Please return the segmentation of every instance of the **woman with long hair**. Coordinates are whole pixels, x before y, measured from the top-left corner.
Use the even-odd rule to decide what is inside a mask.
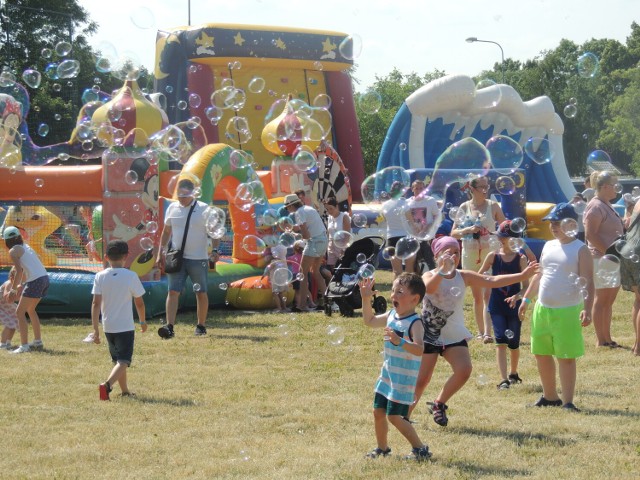
[[[470,191],[471,199],[461,204],[450,236],[462,240],[462,269],[477,272],[479,271],[484,259],[489,252],[489,235],[496,231],[496,225],[502,223],[505,217],[498,202],[493,201],[488,198],[489,186],[489,181],[487,177],[483,176],[475,178],[465,187]],[[474,314],[478,330],[478,338],[482,338],[485,343],[491,343],[493,339],[491,332],[491,320],[486,308],[491,291],[480,286],[471,286],[474,302]]]

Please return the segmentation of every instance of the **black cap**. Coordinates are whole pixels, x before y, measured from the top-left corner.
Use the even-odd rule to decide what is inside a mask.
[[[575,210],[573,205],[565,202],[561,202],[556,205],[542,220],[559,221],[567,218],[578,219],[578,215]]]

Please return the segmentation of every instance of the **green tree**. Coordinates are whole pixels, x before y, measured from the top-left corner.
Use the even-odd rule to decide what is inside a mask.
[[[435,70],[421,77],[417,73],[403,74],[395,67],[391,72],[384,77],[376,76],[376,80],[369,90],[377,92],[381,98],[381,106],[378,112],[374,114],[363,110],[359,100],[365,92],[355,93],[356,111],[360,128],[361,141],[366,175],[373,173],[376,168],[378,159],[387,131],[398,110],[408,96],[422,86],[429,82],[445,75],[443,71]]]

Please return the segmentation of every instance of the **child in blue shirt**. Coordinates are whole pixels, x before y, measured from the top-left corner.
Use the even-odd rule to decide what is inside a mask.
[[[421,362],[424,331],[420,316],[414,311],[425,295],[425,287],[419,275],[405,272],[399,275],[393,282],[391,297],[393,308],[389,312],[375,316],[372,305],[374,278],[361,279],[360,286],[363,308],[363,323],[372,328],[384,328],[384,362],[375,389],[374,407],[373,411],[377,445],[366,457],[373,458],[390,455],[391,451],[387,443],[388,423],[394,425],[398,430],[412,445],[412,452],[407,458],[423,461],[431,457],[431,453],[426,445],[421,441],[412,424],[407,417],[410,406],[413,402],[416,382]]]

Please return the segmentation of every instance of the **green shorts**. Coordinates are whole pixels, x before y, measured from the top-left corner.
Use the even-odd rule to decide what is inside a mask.
[[[561,308],[547,308],[537,302],[534,308],[531,324],[531,352],[535,355],[551,355],[563,359],[571,359],[583,356],[585,350],[580,315],[583,308],[582,304],[574,306]]]
[[[409,412],[409,405],[397,403],[389,400],[381,394],[376,392],[375,395],[373,405],[374,409],[384,409],[387,415],[394,415],[407,416]]]

